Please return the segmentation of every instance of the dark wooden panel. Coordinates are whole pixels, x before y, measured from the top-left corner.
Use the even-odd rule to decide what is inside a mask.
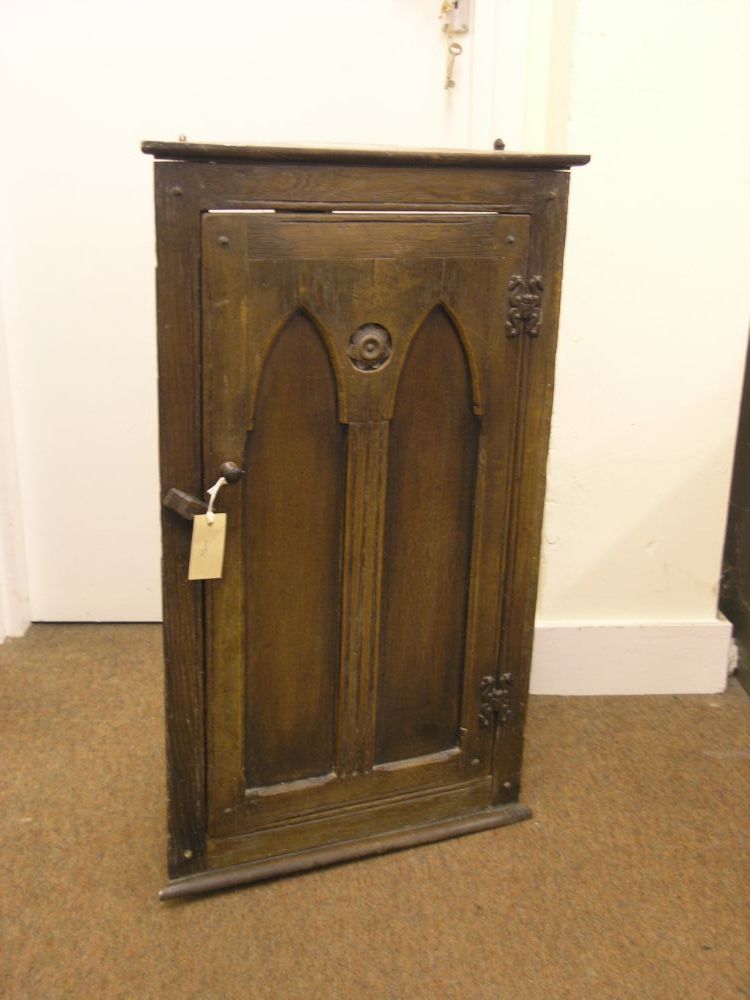
[[[160,899],[167,900],[257,882],[263,880],[312,870],[328,865],[429,843],[504,826],[529,819],[532,813],[528,807],[516,803],[488,809],[484,809],[458,817],[410,826],[392,831],[293,853],[263,861],[235,864],[173,882],[160,891]]]
[[[508,517],[503,594],[502,622],[497,673],[511,672],[513,676],[511,714],[509,722],[495,731],[493,800],[500,803],[515,800],[519,795],[524,725],[529,685],[539,573],[540,547],[546,480],[546,470],[551,418],[569,179],[565,172],[538,176],[536,203],[531,225],[528,266],[528,275],[539,275],[544,290],[539,335],[511,338],[512,349],[517,352],[517,429],[512,472],[513,490]]]
[[[371,765],[374,712],[374,687],[377,681],[377,662],[380,621],[383,516],[387,465],[388,424],[384,421],[366,423],[350,423],[348,431],[347,489],[343,576],[341,705],[338,773],[342,775],[368,771]]]
[[[387,796],[372,802],[362,802],[315,816],[308,816],[303,824],[295,820],[268,829],[251,832],[243,836],[208,839],[209,867],[237,864],[259,858],[297,852],[326,843],[346,842],[354,837],[401,829],[415,823],[428,823],[464,812],[483,810],[488,807],[491,793],[491,778],[487,776],[475,780],[454,784],[447,788],[414,790],[395,796]]]
[[[364,816],[358,828],[339,823],[338,810],[369,799],[361,786],[372,782],[377,799],[428,784],[432,791],[462,776],[487,774],[481,800],[507,801],[517,796],[538,564],[538,542],[553,374],[567,174],[545,168],[563,163],[537,158],[465,160],[437,155],[377,153],[219,150],[203,147],[190,152],[151,149],[161,155],[198,156],[196,163],[158,163],[160,382],[163,492],[173,487],[201,497],[220,459],[241,459],[261,372],[278,327],[301,304],[325,326],[324,349],[338,352],[339,419],[355,421],[359,464],[350,484],[352,495],[366,492],[360,476],[372,468],[375,422],[390,420],[409,337],[435,302],[444,302],[448,313],[461,318],[472,363],[475,411],[482,421],[475,531],[472,579],[459,753],[445,760],[445,748],[417,754],[419,766],[402,756],[371,771],[332,779],[301,778],[245,796],[245,573],[242,566],[247,550],[246,483],[221,494],[233,531],[223,580],[191,585],[184,579],[190,526],[171,511],[164,511],[164,579],[171,876],[275,854],[292,854],[291,867],[310,844],[339,841],[342,835],[366,839],[374,818]],[[491,210],[508,213],[495,266],[485,278],[474,271],[489,264],[461,256],[442,269],[438,259],[377,259],[369,277],[364,260],[292,260],[279,267],[277,284],[254,272],[277,262],[248,261],[239,223],[229,233],[213,226],[223,210],[266,207],[285,209]],[[388,285],[389,315],[363,317],[393,330],[393,354],[381,374],[353,371],[345,351],[364,296],[368,305],[379,284]],[[504,338],[503,327],[509,275],[541,276],[545,289],[539,338]],[[476,682],[485,672],[513,672],[512,717],[505,726],[476,732]],[[429,800],[417,797],[406,812],[385,812],[380,830],[393,830],[438,818]],[[418,707],[442,682],[439,674],[411,681],[414,663],[406,663],[407,696]],[[284,810],[270,805],[295,798],[294,818],[284,839],[257,819],[283,824]],[[201,216],[208,225],[204,252],[216,257],[201,281],[198,238]],[[351,308],[338,304],[343,264],[351,269]],[[450,568],[444,569],[442,609],[456,604]],[[435,406],[431,448],[450,441]],[[224,832],[263,836],[246,855],[245,837],[220,838]],[[451,815],[478,807],[473,797],[451,804]],[[505,591],[500,632],[494,607],[496,588]],[[485,771],[485,745],[495,736],[492,774]],[[206,803],[211,809],[211,858],[206,858]],[[327,703],[333,733],[336,664]],[[525,254],[526,214],[532,217],[531,253]],[[206,342],[200,343],[199,306],[203,299]],[[361,663],[381,677],[369,649]],[[307,821],[319,806],[324,830]],[[360,615],[370,591],[350,605]],[[300,700],[300,690],[290,681],[284,693]],[[411,583],[425,592],[419,573],[411,573]],[[351,586],[372,578],[350,573]],[[296,783],[321,787],[292,793]],[[294,651],[307,676],[310,662]],[[362,707],[365,685],[351,704]],[[391,380],[379,395],[373,387]],[[347,645],[358,653],[356,636]],[[206,691],[202,664],[206,652]]]
[[[253,420],[255,388],[267,347],[279,326],[301,303],[319,322],[337,359],[341,421],[364,423],[391,418],[404,354],[412,335],[436,303],[444,302],[449,312],[455,299],[466,312],[466,347],[474,382],[474,411],[482,412],[487,371],[483,361],[487,352],[489,299],[496,300],[498,273],[510,276],[518,266],[520,249],[528,240],[527,216],[467,215],[450,216],[435,214],[428,223],[423,216],[388,216],[386,222],[370,216],[368,222],[350,223],[350,216],[309,214],[301,216],[219,213],[205,217],[206,250],[227,263],[247,254],[244,277],[232,290],[244,300],[235,310],[236,324],[249,324],[255,340],[242,369],[250,387],[249,420]],[[389,362],[375,374],[362,372],[353,365],[348,354],[353,333],[366,322],[384,325],[393,340]],[[467,233],[476,229],[485,247],[495,247],[491,256],[468,257]],[[412,251],[430,240],[445,256],[412,256]],[[269,259],[255,259],[261,245],[269,248]],[[368,258],[379,242],[386,256]],[[228,389],[218,384],[217,393],[225,396]],[[232,423],[236,425],[241,415],[233,412]],[[230,387],[237,376],[229,372]],[[384,230],[386,237],[373,235]]]
[[[200,414],[199,271],[200,213],[190,193],[173,196],[175,186],[182,192],[188,187],[184,172],[191,170],[183,164],[156,164],[155,185],[157,240],[157,284],[161,497],[175,486],[200,497],[202,489]],[[190,525],[171,511],[162,508],[162,581],[164,628],[166,744],[169,830],[168,863],[171,878],[200,870],[204,865],[206,829],[204,778],[205,772],[203,630],[203,588],[187,581]]]
[[[368,802],[389,799],[394,796],[453,786],[466,780],[459,748],[453,748],[433,754],[423,755],[414,759],[378,765],[371,770],[350,774],[330,773],[320,776],[244,790],[240,804],[220,817],[210,830],[210,835],[217,838],[234,837],[278,827],[287,823],[298,826],[300,821],[340,813]],[[478,777],[480,773],[472,769],[468,775],[469,779]],[[343,715],[347,709],[342,705],[337,714]]]
[[[531,170],[511,169],[500,171],[479,170],[468,167],[456,168],[393,166],[386,170],[373,166],[353,166],[331,163],[184,163],[163,162],[159,165],[166,179],[174,176],[174,189],[179,187],[187,171],[190,189],[198,197],[203,210],[219,211],[247,208],[355,208],[402,211],[416,209],[443,210],[492,210],[524,213],[532,210],[537,173]]]
[[[375,259],[413,257],[430,258],[495,256],[502,250],[496,214],[492,212],[471,214],[440,213],[406,216],[395,214],[339,213],[298,215],[294,213],[256,214],[248,222],[248,258],[279,257],[302,260],[321,259]]]
[[[447,748],[457,743],[464,647],[478,428],[473,412],[469,370],[457,331],[442,308],[433,310],[415,336],[400,381],[391,428],[384,547],[383,592],[383,632],[377,714],[376,759],[378,763],[414,757]]]
[[[248,786],[259,786],[324,774],[333,767],[340,599],[340,547],[345,459],[345,431],[337,421],[335,381],[326,349],[310,320],[299,312],[291,319],[272,346],[261,381],[255,423],[247,448],[248,500],[246,507],[247,707],[246,745]]]
[[[447,149],[412,149],[383,147],[361,148],[343,146],[328,148],[289,146],[243,146],[216,144],[145,141],[141,144],[142,151],[161,159],[195,160],[213,163],[218,160],[242,161],[311,162],[390,165],[394,164],[441,165],[452,167],[459,165],[500,169],[511,167],[532,168],[564,168],[589,162],[590,156],[585,154],[508,153],[500,151],[478,151]]]

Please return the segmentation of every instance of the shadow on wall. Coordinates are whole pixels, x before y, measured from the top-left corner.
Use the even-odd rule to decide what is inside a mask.
[[[746,356],[745,373],[734,462],[723,562],[720,608],[734,626],[733,635],[736,640],[739,660],[737,674],[744,687],[750,692],[750,342]]]

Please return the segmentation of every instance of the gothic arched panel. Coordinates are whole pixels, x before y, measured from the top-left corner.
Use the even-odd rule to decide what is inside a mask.
[[[438,307],[431,312],[414,338],[400,378],[390,432],[382,597],[382,633],[377,713],[376,762],[381,763],[424,755],[457,745],[464,658],[479,423],[472,412],[472,387],[468,365],[458,332],[446,312]]]
[[[337,388],[328,353],[313,322],[302,312],[294,314],[273,342],[262,372],[256,404],[254,427],[248,438],[245,518],[246,612],[247,638],[246,671],[246,770],[248,786],[262,786],[324,774],[333,769],[339,636],[341,543],[345,468],[345,431],[337,418]]]

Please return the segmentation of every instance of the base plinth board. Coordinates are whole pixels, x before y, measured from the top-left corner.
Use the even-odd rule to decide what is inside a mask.
[[[531,809],[519,803],[510,803],[467,816],[445,820],[406,830],[401,830],[315,848],[258,862],[253,862],[216,870],[203,872],[170,882],[159,894],[161,901],[223,889],[281,876],[311,870],[340,862],[358,859],[473,833],[522,821],[531,818]]]

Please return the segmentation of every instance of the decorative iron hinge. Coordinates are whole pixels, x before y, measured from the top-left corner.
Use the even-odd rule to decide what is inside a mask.
[[[484,676],[480,683],[480,701],[479,722],[482,727],[487,727],[491,725],[494,715],[501,726],[508,721],[511,715],[511,697],[512,677],[511,673],[503,673],[497,682],[494,676]]]
[[[543,285],[541,275],[535,275],[527,279],[520,275],[513,275],[508,285],[508,318],[505,325],[508,337],[515,337],[524,334],[536,338],[539,334]]]

